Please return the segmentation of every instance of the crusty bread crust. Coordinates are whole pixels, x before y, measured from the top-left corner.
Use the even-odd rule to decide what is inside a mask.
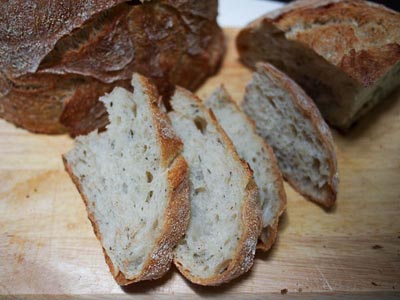
[[[264,251],[268,251],[274,243],[276,238],[278,228],[279,218],[285,210],[287,201],[286,194],[284,188],[283,182],[282,175],[279,168],[278,163],[272,148],[270,146],[263,138],[256,133],[256,126],[254,120],[252,119],[244,113],[236,102],[232,98],[230,94],[226,90],[225,86],[221,84],[221,89],[225,90],[225,95],[228,96],[223,99],[226,101],[228,101],[235,106],[238,112],[246,118],[251,125],[255,134],[259,137],[259,142],[263,144],[265,149],[267,150],[271,161],[272,170],[277,181],[276,180],[275,188],[278,192],[279,202],[279,207],[278,211],[273,220],[273,225],[271,226],[263,227],[259,237],[259,241],[256,248]]]
[[[247,64],[246,56],[250,55],[244,42],[253,32],[261,29],[264,22],[270,24],[278,31],[286,34],[287,39],[299,42],[310,49],[343,72],[364,87],[372,86],[382,76],[400,60],[400,33],[398,29],[400,25],[400,14],[381,5],[362,0],[300,0],[287,5],[282,8],[268,13],[252,22],[241,31],[237,38],[237,46],[243,62]],[[352,28],[351,19],[360,24],[376,23],[377,30],[369,29],[368,34],[365,33],[368,28],[364,29]],[[338,34],[342,35],[342,43],[338,42]]]
[[[177,136],[173,134],[173,131],[166,113],[161,110],[158,93],[155,88],[147,78],[139,75],[133,75],[138,77],[144,89],[151,100],[150,106],[153,114],[153,122],[154,122],[162,155],[161,160],[162,165],[166,167],[170,166],[168,172],[168,202],[166,207],[164,224],[160,237],[155,243],[152,253],[144,264],[142,271],[138,276],[132,278],[128,278],[114,265],[103,247],[103,252],[107,263],[116,281],[120,285],[126,285],[143,280],[151,280],[159,278],[169,269],[173,258],[173,249],[185,233],[189,223],[190,213],[189,190],[189,169],[186,161],[180,154],[182,147],[182,143]],[[103,246],[102,237],[94,216],[88,208],[88,200],[78,179],[74,174],[64,155],[63,160],[65,168],[80,193],[85,204],[89,219],[93,225],[94,233]],[[166,137],[165,132],[172,133]]]
[[[296,84],[293,80],[270,64],[266,63],[258,63],[256,67],[259,74],[265,73],[269,74],[282,85],[287,92],[291,94],[291,99],[293,99],[293,103],[305,117],[311,121],[319,140],[321,142],[325,149],[329,158],[330,174],[329,183],[322,188],[326,191],[327,197],[314,197],[303,191],[297,183],[288,176],[283,175],[285,178],[292,186],[295,189],[305,197],[328,208],[332,207],[336,201],[338,181],[338,174],[336,154],[333,138],[331,132],[314,103],[304,91],[301,87]]]
[[[23,0],[13,0],[2,3],[2,10],[7,12],[3,17],[0,26],[1,38],[0,53],[8,53],[0,56],[0,117],[31,131],[43,133],[62,133],[66,131],[74,136],[87,133],[106,124],[104,108],[95,101],[102,95],[112,90],[115,86],[128,85],[132,72],[138,72],[153,79],[162,93],[166,95],[175,83],[192,90],[197,89],[208,77],[217,71],[224,53],[223,33],[216,21],[218,9],[217,0],[147,1],[144,5],[125,0],[114,0],[70,1],[70,5],[63,5],[63,1],[55,1],[50,6],[46,0],[35,0],[36,9],[32,18],[30,3]],[[5,34],[9,28],[13,28],[13,35]],[[172,26],[164,26],[167,19],[171,22]],[[25,34],[26,28],[32,28],[30,34]],[[162,39],[153,37],[163,35]],[[71,85],[71,77],[75,81]]]
[[[240,59],[244,64],[253,69],[259,61],[269,62],[290,76],[312,97],[326,120],[332,125],[346,132],[361,117],[389,95],[394,90],[400,86],[399,76],[400,68],[400,14],[381,5],[361,0],[297,0],[279,9],[268,13],[253,21],[240,31],[236,39],[236,44]]]
[[[261,231],[261,212],[258,192],[258,188],[252,176],[252,171],[246,162],[242,161],[237,153],[232,142],[227,135],[218,122],[211,109],[207,109],[199,98],[190,92],[182,88],[178,87],[176,88],[197,103],[202,113],[210,115],[210,119],[220,135],[222,143],[226,144],[227,148],[237,162],[241,164],[246,172],[248,180],[246,191],[247,196],[245,200],[242,209],[243,234],[239,242],[239,246],[234,254],[233,258],[224,272],[215,275],[209,278],[199,278],[191,274],[189,270],[185,269],[181,262],[174,256],[174,263],[180,272],[188,279],[192,282],[200,285],[209,286],[219,285],[227,282],[248,271],[253,264],[257,241]]]

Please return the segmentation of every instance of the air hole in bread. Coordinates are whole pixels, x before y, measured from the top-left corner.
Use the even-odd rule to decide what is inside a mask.
[[[277,107],[275,103],[272,99],[269,99],[270,104],[274,107],[274,109],[278,110],[277,109]]]
[[[143,261],[144,257],[142,256],[141,256],[137,258],[135,262],[136,265],[141,265]]]
[[[152,227],[154,230],[158,227],[158,219],[156,219],[153,224]]]
[[[132,105],[131,109],[133,113],[133,115],[136,119],[137,113],[137,107],[135,103],[134,105]]]
[[[306,141],[311,144],[314,144],[314,142],[311,136],[305,132],[304,132],[303,136]]]
[[[316,157],[315,159],[314,157],[313,162],[312,168],[316,171],[318,172],[320,168],[320,162]]]
[[[207,121],[203,118],[199,116],[196,116],[196,117],[193,121],[198,130],[199,130],[203,135],[205,131],[207,126]]]
[[[150,202],[151,199],[153,195],[153,191],[149,191],[148,195],[147,193],[146,201],[147,203]]]
[[[216,222],[219,222],[220,218],[218,214],[214,216],[216,217],[215,218]]]
[[[195,189],[195,193],[196,195],[202,192],[205,192],[206,190],[206,188],[204,187],[200,187]]]
[[[145,153],[146,152],[148,148],[147,145],[144,145],[143,149],[143,153]]]
[[[153,176],[151,172],[147,171],[146,174],[147,182],[150,183],[152,182],[153,178]]]
[[[123,193],[127,194],[128,192],[128,185],[124,182],[122,186]]]
[[[296,127],[295,128],[294,124],[289,124],[289,126],[291,133],[295,136],[299,135],[298,134]]]
[[[221,274],[225,272],[228,268],[232,260],[230,259],[223,261],[218,267],[217,265],[217,270],[218,274]]]
[[[119,125],[120,125],[122,120],[121,116],[118,116],[116,119],[116,124]]]

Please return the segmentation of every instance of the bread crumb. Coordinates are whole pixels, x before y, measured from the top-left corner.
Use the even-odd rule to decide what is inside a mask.
[[[376,244],[377,245],[372,246],[372,249],[380,249],[384,248],[380,245]]]
[[[288,289],[284,288],[286,289],[282,289],[281,291],[281,295],[286,295],[288,293]]]
[[[372,281],[371,284],[374,286],[380,286],[380,285]]]

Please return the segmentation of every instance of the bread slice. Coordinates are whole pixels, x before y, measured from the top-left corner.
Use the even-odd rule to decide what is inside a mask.
[[[261,229],[261,213],[257,187],[253,179],[251,170],[239,157],[235,150],[233,145],[210,111],[208,111],[198,98],[184,89],[177,88],[171,103],[173,110],[169,114],[173,126],[184,143],[183,155],[190,165],[190,179],[191,219],[185,236],[175,249],[174,263],[183,275],[194,283],[202,285],[217,285],[228,281],[249,270],[252,265],[258,237]]]
[[[245,97],[242,106],[244,112],[252,118],[256,124],[257,132],[271,145],[278,160],[279,166],[284,176],[295,189],[309,199],[329,208],[336,201],[338,177],[336,157],[332,135],[328,127],[313,102],[297,84],[270,64],[259,63],[251,81],[246,88]]]
[[[274,154],[270,146],[266,143],[264,139],[257,134],[254,122],[243,113],[239,107],[233,100],[225,88],[222,86],[215,90],[206,102],[206,106],[212,109],[218,121],[233,143],[240,157],[246,161],[250,166],[254,173],[254,178],[259,190],[262,213],[262,225],[263,229],[259,239],[258,248],[262,249],[266,251],[271,247],[275,240],[276,236],[279,218],[283,211],[286,205],[286,195],[284,190],[282,177]]]
[[[173,256],[173,249],[185,233],[189,220],[189,198],[188,167],[186,162],[180,154],[182,143],[174,132],[159,100],[155,87],[146,78],[134,74],[132,81],[133,94],[122,88],[115,88],[110,94],[100,98],[108,111],[110,123],[104,132],[92,132],[86,136],[80,136],[76,139],[74,148],[63,156],[65,167],[81,194],[96,235],[101,242],[107,263],[118,284],[123,285],[143,280],[160,278],[169,269]]]

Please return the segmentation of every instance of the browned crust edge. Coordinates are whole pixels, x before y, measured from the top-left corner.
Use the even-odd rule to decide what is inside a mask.
[[[207,109],[199,98],[190,92],[177,86],[177,91],[179,91],[197,103],[199,108],[208,119],[216,128],[221,137],[221,141],[227,145],[227,149],[231,152],[234,159],[242,165],[248,178],[246,189],[247,196],[242,207],[242,223],[243,233],[236,251],[230,263],[224,272],[208,278],[199,278],[191,274],[175,256],[174,258],[174,264],[183,275],[189,280],[194,283],[205,286],[215,286],[229,281],[248,271],[253,264],[257,241],[261,230],[261,211],[258,192],[258,188],[253,178],[251,170],[247,163],[241,160],[234,147],[232,142],[220,125],[211,110]]]
[[[254,121],[242,111],[240,107],[233,99],[223,84],[221,84],[219,88],[222,90],[225,96],[223,100],[232,104],[236,109],[250,124],[253,130],[253,133],[257,136],[259,141],[263,146],[268,153],[271,159],[271,163],[273,174],[276,179],[275,187],[278,191],[279,207],[278,211],[273,220],[272,224],[262,228],[257,246],[256,248],[264,251],[268,251],[272,246],[275,242],[278,228],[279,219],[286,207],[287,201],[286,193],[284,189],[283,178],[278,165],[277,160],[274,153],[272,149],[265,139],[262,138],[256,131],[256,126]]]
[[[135,75],[146,90],[150,99],[150,108],[153,114],[153,122],[158,125],[156,127],[161,150],[163,163],[168,167],[171,162],[168,172],[168,201],[165,212],[166,217],[164,222],[163,229],[153,248],[152,253],[144,264],[140,274],[132,278],[128,278],[119,270],[115,267],[103,246],[102,236],[99,229],[94,215],[89,211],[87,198],[77,177],[75,176],[64,155],[62,156],[65,168],[78,190],[85,204],[88,217],[92,224],[95,234],[102,246],[106,262],[118,285],[126,285],[143,280],[151,280],[160,278],[163,274],[169,270],[173,257],[173,249],[185,233],[189,223],[190,213],[189,190],[189,168],[184,158],[179,154],[182,144],[178,138],[174,137],[172,143],[168,137],[166,139],[162,131],[168,124],[169,120],[165,112],[161,111],[160,107],[155,105],[158,101],[158,95],[155,88],[147,78],[139,75]],[[168,123],[160,123],[159,120],[161,115]],[[170,163],[166,164],[166,159]],[[168,149],[167,154],[165,149]]]
[[[180,154],[175,160],[171,168],[168,172],[168,178],[169,186],[168,195],[169,199],[165,213],[166,217],[164,223],[163,230],[152,251],[152,254],[145,263],[141,274],[134,278],[126,278],[124,274],[119,272],[115,279],[119,285],[125,285],[144,280],[152,280],[160,278],[169,270],[173,257],[173,249],[185,233],[189,223],[190,215],[188,164]]]
[[[361,8],[370,10],[382,19],[388,14],[397,14],[397,12],[380,4],[362,0],[355,0],[351,1],[343,0],[297,0],[280,8],[262,15],[249,23],[240,31],[236,38],[236,47],[238,51],[240,61],[245,65],[252,69],[256,68],[255,64],[251,62],[248,58],[251,54],[249,51],[249,41],[252,37],[254,32],[258,32],[263,29],[264,25],[268,24],[277,32],[284,34],[288,31],[278,26],[281,19],[295,19],[300,16],[307,16],[309,11],[317,11],[322,15],[326,9],[328,11],[333,7],[341,7],[347,4],[358,11],[357,9]],[[312,51],[317,56],[324,60],[329,66],[344,74],[348,79],[365,88],[371,87],[391,69],[400,59],[400,47],[399,43],[389,42],[378,48],[372,46],[357,50],[355,46],[347,47],[347,51],[342,54],[338,63],[334,63],[326,58],[326,56],[316,50],[313,45],[307,43],[296,38],[287,38],[287,40],[298,43],[308,51]],[[311,20],[311,24],[319,21]]]
[[[166,211],[166,218],[162,232],[153,249],[153,254],[146,262],[141,274],[134,278],[128,278],[114,266],[103,245],[103,240],[94,215],[88,208],[88,200],[78,179],[74,174],[64,155],[62,157],[65,169],[71,178],[82,198],[90,221],[93,227],[93,230],[102,247],[106,262],[112,274],[119,285],[126,285],[143,280],[150,280],[159,278],[169,269],[172,259],[172,252],[174,248],[186,231],[189,222],[190,214],[189,189],[188,166],[185,160],[180,156],[175,160],[173,167],[168,171],[168,179],[170,186],[168,193],[169,199]]]
[[[306,118],[310,120],[316,132],[319,139],[325,148],[329,158],[330,174],[330,180],[324,189],[327,194],[326,198],[310,196],[307,192],[302,190],[298,183],[289,176],[283,174],[286,180],[290,183],[292,187],[305,197],[312,201],[329,208],[333,206],[336,200],[337,196],[338,175],[336,153],[333,138],[329,128],[322,117],[318,109],[311,98],[306,94],[302,88],[286,75],[270,64],[261,62],[258,62],[256,66],[258,74],[265,72],[271,75],[282,84],[285,90],[291,94],[293,102]]]

